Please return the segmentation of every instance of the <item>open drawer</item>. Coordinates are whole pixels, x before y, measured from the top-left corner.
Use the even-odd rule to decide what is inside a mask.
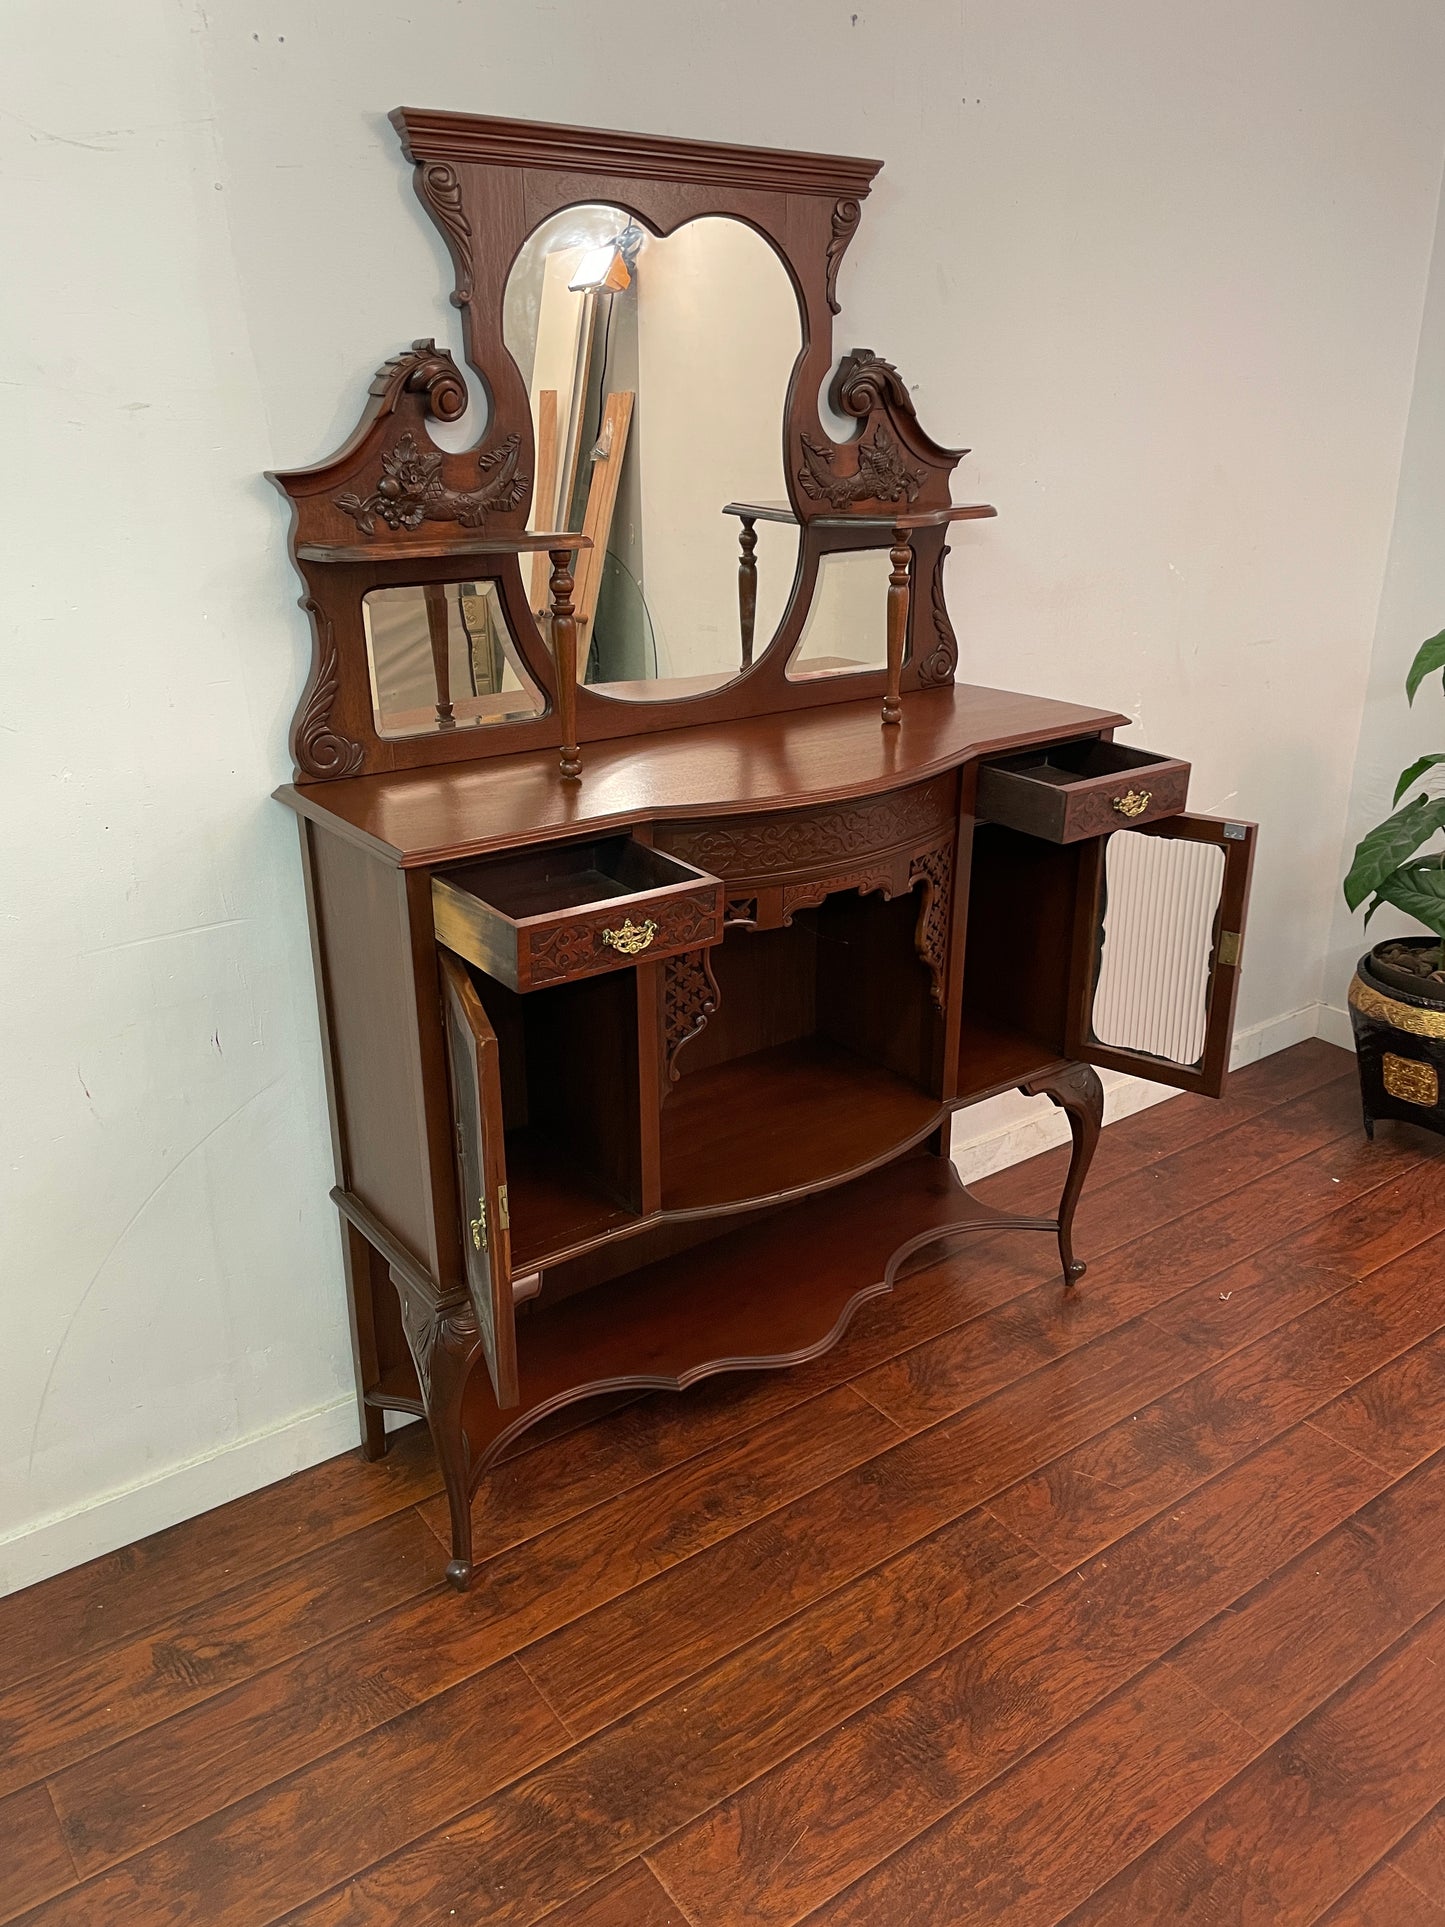
[[[986,765],[980,770],[976,811],[981,818],[1050,842],[1070,843],[1125,827],[1137,827],[1182,812],[1187,800],[1190,764],[1110,741],[1089,739],[1042,747]]]
[[[643,954],[656,959],[714,944],[722,938],[723,886],[718,878],[621,834],[577,844],[546,846],[468,866],[433,878],[434,923],[438,942],[517,992],[591,976],[627,965]]]

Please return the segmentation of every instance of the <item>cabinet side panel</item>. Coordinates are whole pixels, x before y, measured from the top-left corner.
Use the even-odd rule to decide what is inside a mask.
[[[409,934],[401,873],[355,845],[322,833],[313,838],[313,868],[317,929],[329,1014],[331,1071],[345,1165],[340,1181],[411,1251],[427,1263],[432,1245],[429,1196],[423,1157],[424,1119]]]

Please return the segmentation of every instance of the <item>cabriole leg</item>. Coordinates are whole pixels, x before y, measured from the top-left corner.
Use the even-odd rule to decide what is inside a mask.
[[[1103,1119],[1103,1092],[1099,1077],[1091,1065],[1075,1064],[1031,1081],[1021,1087],[1027,1095],[1046,1095],[1067,1114],[1073,1141],[1073,1152],[1060,1204],[1058,1222],[1058,1244],[1066,1286],[1076,1283],[1086,1272],[1086,1264],[1073,1256],[1072,1229],[1074,1214],[1093,1157]]]
[[[470,1479],[470,1450],[463,1423],[463,1396],[470,1369],[483,1348],[473,1308],[465,1298],[442,1304],[392,1270],[390,1275],[399,1295],[403,1323],[416,1368],[424,1407],[448,1501],[452,1538],[452,1558],[446,1568],[446,1579],[459,1590],[467,1590],[473,1573]]]

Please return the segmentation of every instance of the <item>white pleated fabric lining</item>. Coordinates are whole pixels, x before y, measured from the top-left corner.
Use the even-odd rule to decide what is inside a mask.
[[[1093,1004],[1093,1028],[1098,1042],[1118,1048],[1144,1051],[1184,1066],[1197,1065],[1204,1052],[1212,930],[1223,884],[1225,858],[1219,846],[1121,831],[1112,834],[1106,852],[1107,903],[1101,964]]]

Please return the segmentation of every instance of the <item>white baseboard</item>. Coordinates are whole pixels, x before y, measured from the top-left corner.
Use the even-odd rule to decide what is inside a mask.
[[[359,1433],[354,1401],[350,1395],[272,1427],[31,1524],[0,1541],[0,1596],[121,1547],[357,1446]],[[1012,1093],[963,1114],[955,1123],[954,1161],[966,1181],[978,1178],[1068,1140],[1067,1119],[1046,1099],[1026,1099]],[[1231,1062],[1236,1068],[1318,1034],[1333,1042],[1351,1043],[1347,1015],[1329,1007],[1314,1005],[1249,1028],[1236,1036]],[[1179,1094],[1172,1089],[1106,1071],[1106,1122],[1112,1122]],[[975,1128],[961,1138],[965,1121]]]
[[[958,1116],[954,1121],[953,1162],[967,1183],[1068,1141],[1069,1129],[1066,1116],[1046,1098],[1028,1099],[1009,1093]],[[1317,1035],[1321,1006],[1312,1004],[1237,1032],[1230,1057],[1234,1070]],[[1106,1125],[1180,1094],[1173,1087],[1158,1085],[1107,1070],[1103,1074]]]
[[[1347,1010],[1328,1004],[1318,1006],[1319,1020],[1316,1034],[1325,1041],[1351,1051],[1355,1048],[1350,1016]]]
[[[360,1442],[355,1397],[349,1396],[286,1420],[274,1428],[219,1446],[211,1452],[28,1525],[0,1540],[0,1597],[143,1538],[352,1448]]]

